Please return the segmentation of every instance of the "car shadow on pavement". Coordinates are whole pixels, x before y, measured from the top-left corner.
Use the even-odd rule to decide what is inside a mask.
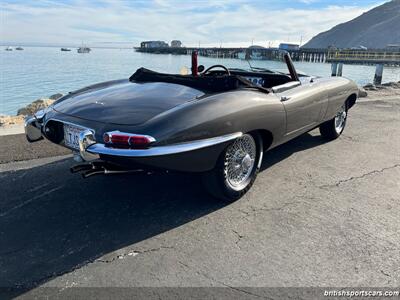
[[[74,163],[70,159],[25,170],[0,173],[0,187],[2,199],[0,203],[0,288],[16,288],[16,295],[31,289],[55,277],[85,265],[108,253],[144,240],[182,225],[224,207],[226,204],[212,198],[203,189],[196,175],[182,174],[125,175],[97,176],[83,180],[78,174],[70,174],[68,169]],[[269,151],[263,165],[263,169],[281,161],[295,152],[320,145],[325,142],[320,137],[306,134],[286,144]]]
[[[313,148],[324,144],[330,142],[318,134],[316,135],[311,135],[310,133],[306,133],[290,141],[271,150],[264,153],[263,162],[261,166],[261,172],[287,158],[296,152],[300,152],[304,150]]]
[[[218,209],[225,205],[207,195],[193,176],[185,174],[122,175],[98,176],[83,180],[78,174],[70,174],[68,170],[72,163],[69,159],[26,170],[0,173],[0,188],[2,195],[0,203],[0,289],[5,287],[14,288],[16,295],[27,291],[57,276],[71,271],[92,261],[105,254],[136,243],[177,227]]]

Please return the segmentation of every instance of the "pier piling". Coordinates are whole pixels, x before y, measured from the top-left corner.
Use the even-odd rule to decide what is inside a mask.
[[[337,69],[338,63],[334,62],[331,64],[331,76],[334,77],[337,75]]]
[[[342,76],[343,67],[343,63],[338,63],[337,76]]]
[[[383,68],[383,64],[377,64],[376,67],[374,79],[374,84],[376,85],[380,85],[382,82]]]

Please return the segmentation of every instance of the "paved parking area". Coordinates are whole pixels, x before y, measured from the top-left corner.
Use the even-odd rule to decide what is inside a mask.
[[[70,174],[71,159],[45,159],[0,164],[0,286],[24,286],[32,292],[37,286],[57,287],[61,293],[70,287],[197,286],[251,287],[350,286],[399,287],[400,280],[400,101],[370,101],[360,103],[351,110],[347,126],[341,138],[328,143],[321,139],[317,130],[266,153],[262,171],[253,187],[245,197],[235,203],[227,205],[214,200],[204,192],[196,176],[180,174],[139,176],[129,175],[91,178],[84,180],[78,175]],[[0,152],[9,147],[4,137],[0,137]]]

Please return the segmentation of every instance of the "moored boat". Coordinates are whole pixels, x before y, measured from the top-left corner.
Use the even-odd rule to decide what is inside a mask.
[[[77,50],[78,53],[88,53],[92,50],[90,48],[85,46],[86,47],[79,47]]]
[[[9,46],[5,48],[5,51],[12,51],[13,49]]]
[[[15,50],[24,50],[24,47],[23,49],[20,45],[19,47],[16,47]]]
[[[61,48],[61,51],[71,51],[71,49],[67,48]]]

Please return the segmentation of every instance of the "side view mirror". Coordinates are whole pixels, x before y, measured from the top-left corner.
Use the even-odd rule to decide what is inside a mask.
[[[204,65],[199,65],[198,68],[198,72],[200,73],[204,71],[205,69]]]

